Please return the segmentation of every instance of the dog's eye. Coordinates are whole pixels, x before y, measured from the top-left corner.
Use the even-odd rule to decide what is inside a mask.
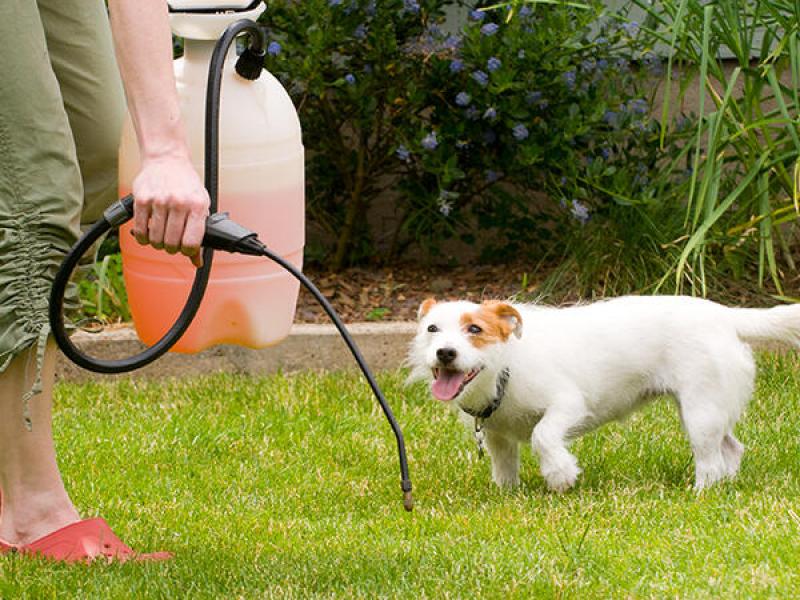
[[[439,331],[439,329],[435,324],[434,326],[433,324],[428,326],[427,331],[431,333],[434,333]]]
[[[473,324],[471,324],[468,328],[468,333],[473,334],[479,334],[483,331],[482,328],[477,325]]]

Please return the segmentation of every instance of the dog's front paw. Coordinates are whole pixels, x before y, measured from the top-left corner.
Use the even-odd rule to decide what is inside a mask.
[[[520,482],[518,474],[502,473],[494,472],[492,476],[493,481],[498,487],[508,489],[512,489],[518,486]]]
[[[542,465],[542,474],[549,489],[556,492],[561,493],[565,492],[574,486],[581,471],[577,464],[577,459],[571,455],[567,455],[561,460],[552,462],[546,465]]]

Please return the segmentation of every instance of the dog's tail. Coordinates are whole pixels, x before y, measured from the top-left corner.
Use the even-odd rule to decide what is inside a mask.
[[[800,348],[800,304],[794,305],[782,305],[766,309],[744,308],[731,308],[735,328],[738,335],[743,341],[756,344],[768,342],[780,342]]]

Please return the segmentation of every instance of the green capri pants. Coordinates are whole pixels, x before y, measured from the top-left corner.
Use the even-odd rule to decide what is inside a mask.
[[[0,374],[6,369],[14,357],[36,346],[37,375],[23,401],[27,401],[41,390],[40,371],[49,332],[47,310],[49,291],[54,274],[65,253],[76,240],[82,224],[94,222],[117,196],[117,147],[126,104],[115,59],[106,8],[103,0],[1,0],[0,5],[0,36],[4,47],[0,61]]]

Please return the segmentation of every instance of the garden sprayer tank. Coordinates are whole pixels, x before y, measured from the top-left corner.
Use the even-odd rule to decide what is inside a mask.
[[[245,224],[276,253],[301,269],[304,243],[304,156],[299,119],[289,96],[277,79],[265,70],[257,80],[242,79],[235,71],[236,51],[232,48],[227,56],[223,77],[219,125],[219,210],[229,212],[232,220]],[[299,285],[297,280],[275,263],[252,256],[222,253],[214,260],[205,297],[195,320],[172,350],[192,353],[225,342],[259,349],[276,343],[288,335],[294,316]],[[204,125],[207,79],[212,51],[219,36],[229,24],[243,18],[255,19],[265,9],[260,2],[175,0],[170,2],[170,18],[174,34],[184,38],[184,56],[174,62],[178,93],[192,159],[198,173],[203,174]],[[139,336],[148,346],[163,336],[181,310],[191,287],[196,269],[184,255],[173,255],[138,244],[132,236],[130,221],[120,229],[123,270],[132,316]],[[138,147],[130,117],[123,128],[119,160],[120,196],[129,194],[140,163]]]

